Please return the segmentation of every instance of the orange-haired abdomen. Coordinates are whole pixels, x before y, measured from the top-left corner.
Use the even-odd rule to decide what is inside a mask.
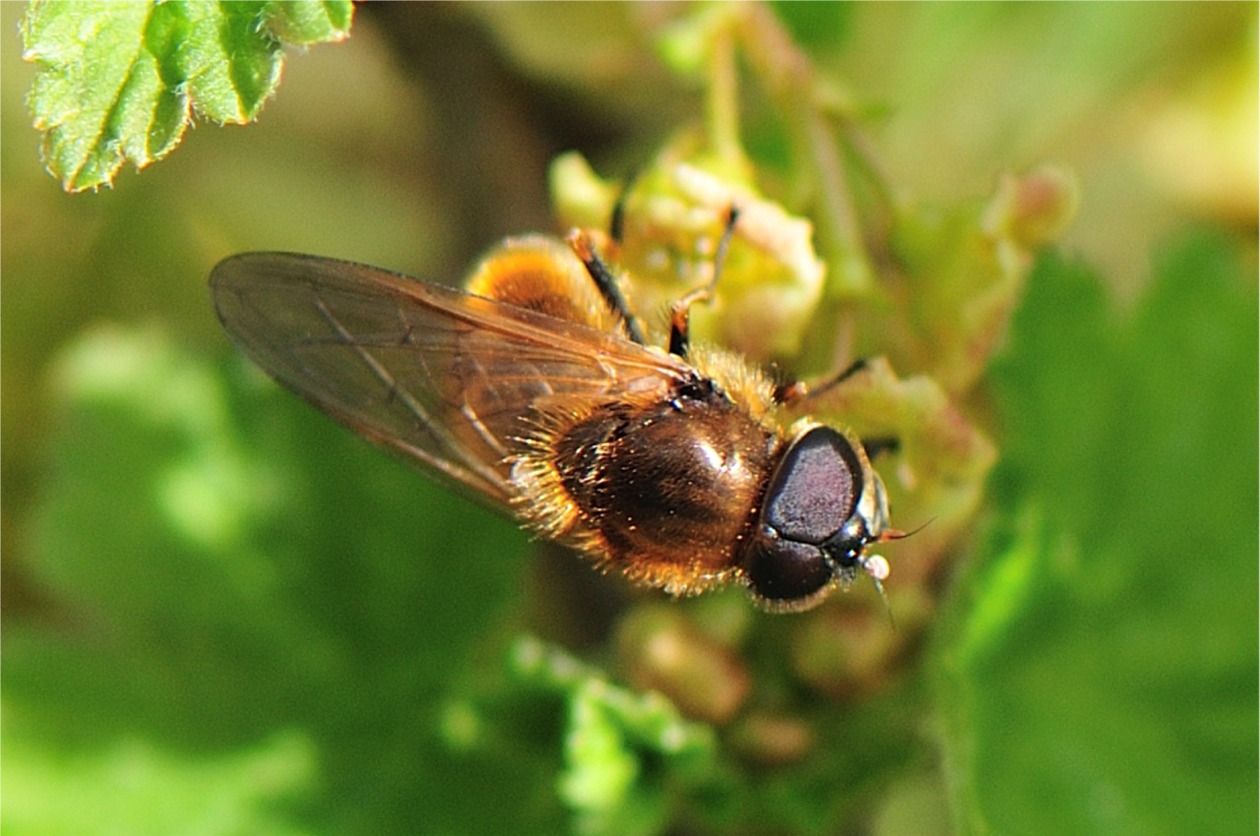
[[[465,288],[471,293],[501,301],[560,319],[580,323],[601,331],[616,331],[619,322],[609,309],[582,263],[567,245],[556,239],[538,234],[509,239],[486,255],[470,275]]]

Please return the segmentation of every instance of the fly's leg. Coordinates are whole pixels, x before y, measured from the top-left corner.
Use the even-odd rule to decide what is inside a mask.
[[[707,283],[687,293],[671,306],[669,346],[669,353],[686,358],[690,343],[689,328],[691,306],[698,302],[707,302],[711,297],[716,286],[727,251],[735,230],[739,215],[737,208],[732,206],[729,211],[725,225],[715,253],[712,275]]]

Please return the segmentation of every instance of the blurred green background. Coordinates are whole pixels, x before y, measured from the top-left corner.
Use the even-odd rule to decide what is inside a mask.
[[[552,228],[545,177],[552,157],[575,148],[611,177],[638,165],[701,106],[701,91],[659,60],[656,38],[687,7],[589,4],[426,4],[359,8],[350,40],[291,54],[278,95],[248,128],[199,125],[170,158],[99,193],[68,196],[42,170],[24,101],[33,74],[16,35],[22,4],[0,3],[0,236],[3,242],[3,831],[17,833],[549,832],[580,824],[557,798],[566,704],[556,693],[486,702],[504,686],[502,650],[566,597],[598,612],[621,581],[568,575],[508,523],[445,493],[278,390],[233,353],[212,314],[204,281],[217,260],[239,250],[280,249],[349,258],[429,278],[454,280],[480,251],[507,233]],[[737,766],[725,748],[701,778],[649,769],[642,829],[838,832],[859,825],[874,832],[1255,833],[1257,809],[1257,77],[1255,4],[785,5],[782,16],[842,97],[857,103],[889,181],[912,196],[944,202],[990,193],[996,172],[1054,159],[1074,168],[1083,187],[1079,219],[1060,246],[1038,263],[981,413],[1002,453],[987,510],[950,575],[939,620],[885,702],[817,701],[826,756],[803,767]],[[609,656],[597,618],[582,612],[550,635],[599,666]],[[790,630],[736,598],[750,632]],[[731,786],[759,791],[734,801]]]

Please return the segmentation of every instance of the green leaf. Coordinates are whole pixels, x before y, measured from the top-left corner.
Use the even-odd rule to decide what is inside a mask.
[[[562,651],[525,637],[513,647],[512,660],[517,678],[565,695],[568,703],[568,720],[564,735],[565,767],[559,778],[558,791],[568,807],[575,813],[581,832],[620,834],[661,832],[667,822],[668,798],[699,782],[714,780],[715,739],[711,727],[684,719],[676,707],[657,692],[640,693],[611,684],[603,674]]]
[[[843,47],[844,40],[851,30],[856,16],[854,7],[847,4],[831,3],[801,3],[772,0],[771,5],[776,15],[788,29],[794,41],[815,55],[824,58],[832,56]]]
[[[267,4],[266,19],[268,28],[281,41],[298,45],[306,45],[344,38],[350,29],[353,15],[353,5],[349,2],[284,2]]]
[[[948,779],[961,832],[1129,833],[1252,832],[1256,830],[1257,577],[1256,292],[1242,255],[1220,239],[1201,234],[1187,238],[1158,261],[1152,286],[1130,317],[1113,313],[1092,274],[1051,258],[1037,268],[997,375],[997,402],[1007,443],[993,486],[1002,511],[976,561],[955,589],[955,604],[938,639],[940,700]]]
[[[109,184],[124,162],[143,168],[174,150],[195,113],[219,123],[252,121],[279,82],[285,42],[300,45],[345,39],[353,11],[350,2],[203,2],[128,3],[46,0],[32,3],[22,23],[25,59],[39,65],[30,99],[36,129],[43,131],[42,152],[48,170],[72,193]]]
[[[498,758],[461,759],[441,740],[441,708],[485,636],[523,585],[525,536],[426,481],[269,382],[238,357],[222,368],[191,355],[162,331],[97,329],[74,343],[60,358],[54,380],[57,419],[50,437],[50,474],[29,542],[28,571],[61,620],[7,626],[4,639],[5,746],[21,744],[3,764],[5,786],[29,789],[20,806],[6,794],[6,816],[20,808],[23,820],[61,823],[60,831],[34,826],[31,832],[97,833],[105,805],[99,787],[114,787],[118,815],[108,820],[119,833],[262,832],[308,831],[303,816],[317,816],[324,832],[505,832],[534,792],[552,792],[552,775]],[[483,805],[478,788],[487,779],[496,785],[496,805]],[[61,790],[54,820],[44,817]]]
[[[211,755],[165,750],[141,740],[120,740],[90,753],[67,757],[29,727],[19,724],[17,734],[6,733],[6,760],[21,761],[20,770],[6,765],[5,830],[14,833],[69,834],[91,832],[171,833],[188,832],[299,834],[308,831],[296,825],[285,809],[314,785],[317,763],[310,740],[297,733],[280,733],[241,750]]]

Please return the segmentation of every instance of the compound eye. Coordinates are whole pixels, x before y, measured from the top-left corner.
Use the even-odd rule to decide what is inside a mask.
[[[815,427],[795,440],[784,455],[768,487],[761,522],[775,531],[781,539],[817,545],[832,539],[851,516],[862,489],[860,460],[850,444],[841,434],[827,427]]]
[[[832,568],[818,547],[789,540],[778,539],[766,531],[753,545],[745,562],[744,571],[752,592],[766,608],[774,610],[799,609],[809,606],[817,595],[831,583],[833,575]]]

